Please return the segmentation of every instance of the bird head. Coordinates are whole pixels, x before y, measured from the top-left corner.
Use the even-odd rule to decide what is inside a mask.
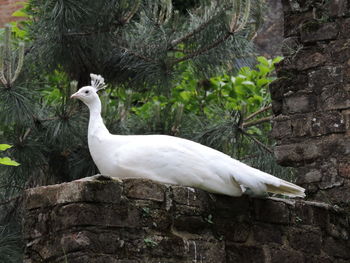
[[[91,86],[85,86],[79,89],[76,93],[72,94],[70,98],[73,98],[81,100],[84,104],[88,105],[90,104],[97,99],[98,99],[98,94],[96,93],[100,90],[105,88],[104,78],[100,75],[90,74],[91,80]]]

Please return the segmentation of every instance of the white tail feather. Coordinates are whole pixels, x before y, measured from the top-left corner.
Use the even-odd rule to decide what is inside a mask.
[[[281,178],[281,185],[278,187],[274,186],[276,185],[266,184],[267,188],[267,191],[272,193],[285,195],[291,197],[299,197],[304,198],[305,196],[305,189],[294,184],[283,180]]]

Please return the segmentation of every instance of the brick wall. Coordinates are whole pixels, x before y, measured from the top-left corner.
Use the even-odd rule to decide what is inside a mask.
[[[313,263],[341,263],[350,262],[349,215],[340,209],[327,204],[308,202],[299,200],[267,199],[257,199],[244,196],[238,198],[216,195],[210,195],[204,191],[180,186],[169,186],[142,179],[129,179],[122,182],[104,180],[100,181],[79,181],[30,189],[26,192],[24,232],[26,243],[25,263],[35,263],[39,262],[54,263],[62,262],[79,263],[91,262],[96,263],[232,263]]]
[[[21,18],[11,16],[14,12],[23,6],[17,2],[22,2],[26,0],[0,0],[0,27],[3,27],[6,23],[17,20],[20,20]]]
[[[274,120],[273,135],[277,140],[275,151],[276,158],[281,164],[298,168],[298,183],[308,189],[307,198],[350,206],[350,74],[350,8],[347,1],[343,0],[318,1],[314,0],[309,1],[287,0],[283,2],[285,22],[283,51],[285,59],[278,67],[277,74],[279,78],[270,88],[273,101]]]

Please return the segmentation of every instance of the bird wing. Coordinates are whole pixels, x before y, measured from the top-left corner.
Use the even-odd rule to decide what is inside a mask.
[[[126,143],[117,148],[112,156],[115,162],[112,176],[123,177],[145,177],[162,183],[177,184],[200,188],[207,191],[235,196],[239,196],[243,193],[240,186],[232,176],[227,169],[227,165],[223,160],[220,152],[194,142],[174,137],[157,135],[152,136],[130,136]]]

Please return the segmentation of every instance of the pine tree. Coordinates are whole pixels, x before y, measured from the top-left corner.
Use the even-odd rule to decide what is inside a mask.
[[[211,73],[217,72],[230,66],[238,67],[245,63],[251,48],[250,40],[255,34],[261,22],[262,6],[259,0],[221,0],[211,1],[205,0],[197,1],[197,5],[187,15],[175,9],[171,0],[132,0],[94,1],[90,0],[80,1],[69,0],[61,1],[49,0],[44,3],[39,0],[31,0],[32,15],[38,19],[31,28],[34,41],[34,47],[33,54],[50,69],[55,69],[59,64],[69,74],[70,78],[78,80],[80,86],[88,83],[89,72],[101,73],[109,82],[118,83],[132,82],[133,86],[150,87],[155,85],[170,88],[173,79],[178,76],[179,64],[185,61],[190,61],[199,76],[206,76]]]

